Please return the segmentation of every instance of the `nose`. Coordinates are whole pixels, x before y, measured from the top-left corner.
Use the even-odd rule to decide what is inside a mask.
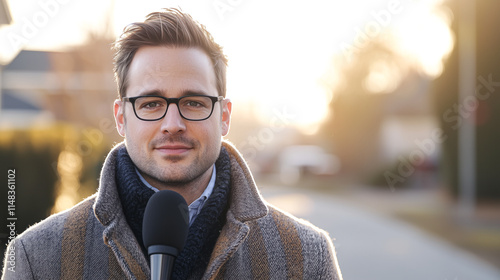
[[[171,134],[175,134],[180,133],[186,130],[185,121],[181,116],[178,108],[176,104],[169,104],[166,115],[165,116],[162,120],[162,124],[161,128],[162,132]]]

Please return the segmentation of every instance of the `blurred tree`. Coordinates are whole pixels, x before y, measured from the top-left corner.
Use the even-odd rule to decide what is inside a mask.
[[[0,174],[7,179],[8,169],[15,169],[15,206],[16,232],[19,234],[29,227],[50,215],[60,193],[60,187],[64,184],[61,174],[60,160],[62,151],[71,151],[80,158],[81,166],[73,181],[74,185],[65,187],[73,192],[74,204],[95,192],[97,188],[98,179],[103,160],[108,151],[110,145],[108,141],[90,143],[86,129],[78,129],[66,124],[58,124],[48,127],[39,128],[3,130],[0,134]],[[6,244],[8,236],[6,224],[7,218],[7,188],[5,188],[0,200],[1,244]],[[2,254],[6,246],[1,246]],[[74,160],[68,164],[73,165]],[[69,207],[73,205],[65,205]]]
[[[415,71],[405,62],[406,58],[402,56],[382,40],[373,40],[357,53],[356,57],[349,61],[342,60],[337,63],[340,67],[339,74],[341,82],[334,90],[333,98],[330,104],[330,117],[324,124],[321,130],[320,135],[331,143],[331,149],[341,159],[343,174],[353,175],[364,180],[375,172],[388,169],[392,162],[386,162],[382,150],[381,130],[384,120],[391,116],[413,116],[420,117],[431,113],[425,86],[429,79]]]
[[[388,28],[379,30],[378,35],[359,37],[353,41],[363,41],[362,45],[357,44],[355,52],[348,52],[352,56],[337,58],[333,63],[333,70],[325,80],[331,80],[332,98],[330,105],[330,118],[324,123],[320,134],[331,143],[331,150],[340,157],[343,173],[365,181],[374,177],[383,178],[378,182],[386,185],[391,185],[384,173],[391,172],[399,178],[398,182],[408,185],[409,181],[414,180],[413,171],[418,170],[427,173],[435,167],[434,158],[438,152],[439,143],[434,143],[433,152],[424,152],[415,142],[420,139],[433,137],[433,131],[441,120],[442,110],[436,115],[429,84],[442,73],[442,67],[453,49],[454,41],[453,31],[449,28],[453,15],[445,4],[437,3],[432,4],[415,2],[419,9],[405,9],[407,16],[416,20],[397,22],[404,17],[400,14]],[[444,92],[441,97],[436,97],[436,103],[447,103],[454,97]],[[424,180],[419,183],[423,187],[436,184],[435,179]],[[446,150],[453,149],[456,140],[452,139],[444,145]],[[411,154],[421,156],[409,164]],[[440,79],[445,80],[450,73],[445,73]],[[414,134],[408,136],[403,134],[417,130]],[[408,172],[401,171],[408,168]]]
[[[382,118],[382,105],[387,96],[382,94],[370,94],[363,82],[369,74],[369,66],[376,61],[393,59],[390,51],[382,45],[374,42],[370,46],[360,51],[355,60],[345,64],[341,71],[344,82],[335,93],[332,101],[330,104],[331,118],[326,121],[320,134],[329,139],[335,153],[342,160],[342,169],[344,173],[353,173],[362,174],[373,167],[372,162],[377,161],[380,143],[378,135]]]
[[[431,86],[432,94],[436,110],[437,118],[444,133],[447,137],[446,141],[442,146],[443,153],[440,162],[440,166],[441,176],[446,185],[450,187],[452,193],[457,194],[458,179],[457,175],[458,171],[458,133],[457,129],[453,129],[443,117],[444,112],[458,102],[458,84],[457,80],[458,74],[458,46],[454,48],[447,61],[442,75],[435,80]],[[458,10],[457,1],[449,1],[448,5],[455,16]],[[451,28],[457,35],[458,25],[456,18],[452,23]]]

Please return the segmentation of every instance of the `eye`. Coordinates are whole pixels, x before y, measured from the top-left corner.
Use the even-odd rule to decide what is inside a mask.
[[[142,105],[143,108],[152,108],[159,107],[162,105],[157,102],[149,102]]]
[[[205,97],[190,97],[188,98],[184,98],[182,101],[182,106],[188,108],[195,109],[202,108],[206,108],[208,105],[210,100]]]
[[[193,107],[204,107],[204,104],[201,103],[197,101],[192,100],[188,100],[185,104],[186,106]]]
[[[147,98],[142,98],[137,100],[139,101],[136,101],[137,108],[142,109],[149,109],[149,110],[161,108],[161,107],[165,106],[165,101],[161,99],[155,98],[145,97]]]

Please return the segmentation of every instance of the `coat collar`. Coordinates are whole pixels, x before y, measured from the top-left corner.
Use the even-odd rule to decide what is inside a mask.
[[[150,272],[146,259],[142,253],[142,249],[136,240],[132,231],[128,225],[122,209],[122,205],[119,196],[116,180],[116,163],[119,149],[125,146],[123,142],[114,147],[108,155],[106,159],[101,173],[99,187],[97,194],[96,200],[93,206],[95,217],[104,225],[103,238],[104,242],[115,253],[118,262],[127,276],[130,278],[141,279],[148,279]]]
[[[250,170],[244,159],[236,148],[229,141],[223,141],[222,145],[226,148],[229,154],[231,162],[231,182],[230,209],[235,219],[241,222],[246,222],[263,217],[268,214],[268,209],[256,185]]]
[[[114,146],[106,158],[100,175],[99,188],[97,194],[96,201],[94,205],[94,213],[97,218],[104,226],[108,226],[120,213],[124,217],[118,191],[115,177],[116,175],[116,163],[119,149],[126,145],[122,142]]]

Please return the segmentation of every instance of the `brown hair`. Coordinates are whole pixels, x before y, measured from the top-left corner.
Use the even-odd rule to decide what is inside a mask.
[[[124,97],[127,89],[128,83],[127,77],[129,68],[135,54],[138,49],[143,46],[163,46],[192,47],[199,48],[204,51],[211,60],[216,78],[216,87],[219,95],[225,97],[226,93],[226,73],[227,59],[222,50],[222,47],[216,43],[211,35],[204,26],[195,21],[190,15],[184,13],[177,9],[164,9],[164,11],[150,13],[146,18],[144,22],[139,22],[133,23],[125,27],[123,33],[116,41],[113,48],[116,52],[114,59],[114,72],[118,87],[119,98]]]

